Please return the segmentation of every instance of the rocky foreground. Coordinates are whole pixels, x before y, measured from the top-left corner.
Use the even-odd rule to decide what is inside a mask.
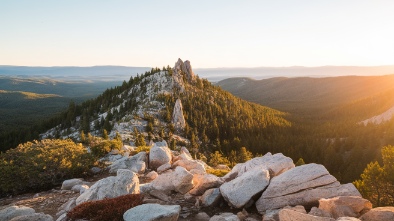
[[[124,213],[123,217],[125,221],[148,220],[189,220],[230,221],[234,220],[293,221],[333,221],[337,220],[388,221],[394,221],[394,207],[372,208],[372,204],[367,200],[362,198],[360,194],[353,184],[340,184],[322,165],[310,164],[295,167],[292,159],[279,153],[274,155],[270,153],[236,165],[225,177],[218,177],[206,172],[211,168],[202,161],[194,160],[186,148],[182,148],[179,152],[170,150],[165,142],[159,142],[154,144],[149,153],[141,152],[133,156],[127,151],[122,154],[114,152],[105,159],[110,163],[106,170],[115,175],[103,178],[93,183],[79,179],[65,180],[58,194],[71,193],[63,205],[59,206],[56,214],[46,214],[20,204],[7,206],[0,210],[0,221],[40,220],[45,221],[55,220],[60,221],[67,220],[67,212],[76,206],[85,202],[116,197],[132,193],[144,193],[144,204],[130,209]],[[99,172],[99,168],[93,168],[94,172]]]

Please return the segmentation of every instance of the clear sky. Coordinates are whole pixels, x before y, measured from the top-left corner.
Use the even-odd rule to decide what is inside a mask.
[[[197,0],[193,1],[177,0],[159,0],[155,1],[143,0],[134,1],[129,0],[0,0],[0,65],[52,66],[88,66],[97,65],[156,66],[173,65],[178,57],[190,60],[194,68],[228,67],[294,66],[353,65],[365,66],[394,64],[394,0],[236,0]]]

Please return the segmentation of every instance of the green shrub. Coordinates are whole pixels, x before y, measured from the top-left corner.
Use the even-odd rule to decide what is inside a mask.
[[[122,146],[122,142],[119,140],[116,139],[112,140],[104,140],[98,143],[91,146],[91,151],[93,155],[99,158],[103,157],[104,156],[112,150],[116,149],[119,150],[120,150]]]
[[[123,221],[123,214],[129,209],[142,204],[143,196],[139,194],[130,194],[110,199],[99,200],[95,201],[87,202],[81,204],[77,206],[67,213],[68,220],[74,220],[83,219],[93,221]]]
[[[20,144],[17,148],[8,150],[6,153],[0,153],[0,195],[15,194],[24,192],[41,190],[50,188],[61,183],[63,180],[75,177],[79,177],[88,171],[94,165],[95,159],[86,150],[81,144],[77,144],[70,140],[47,139],[40,141],[28,142],[24,144]]]
[[[210,174],[216,175],[218,177],[222,177],[226,175],[229,171],[229,170],[216,169],[210,168],[212,169],[207,169],[207,171],[206,172]]]

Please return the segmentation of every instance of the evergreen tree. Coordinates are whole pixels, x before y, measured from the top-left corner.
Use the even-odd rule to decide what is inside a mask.
[[[103,129],[103,139],[108,140],[109,139],[107,130],[105,129]]]

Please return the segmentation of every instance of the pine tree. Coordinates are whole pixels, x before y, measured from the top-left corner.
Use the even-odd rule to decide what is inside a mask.
[[[103,129],[103,139],[108,140],[109,139],[107,130],[105,129]]]

